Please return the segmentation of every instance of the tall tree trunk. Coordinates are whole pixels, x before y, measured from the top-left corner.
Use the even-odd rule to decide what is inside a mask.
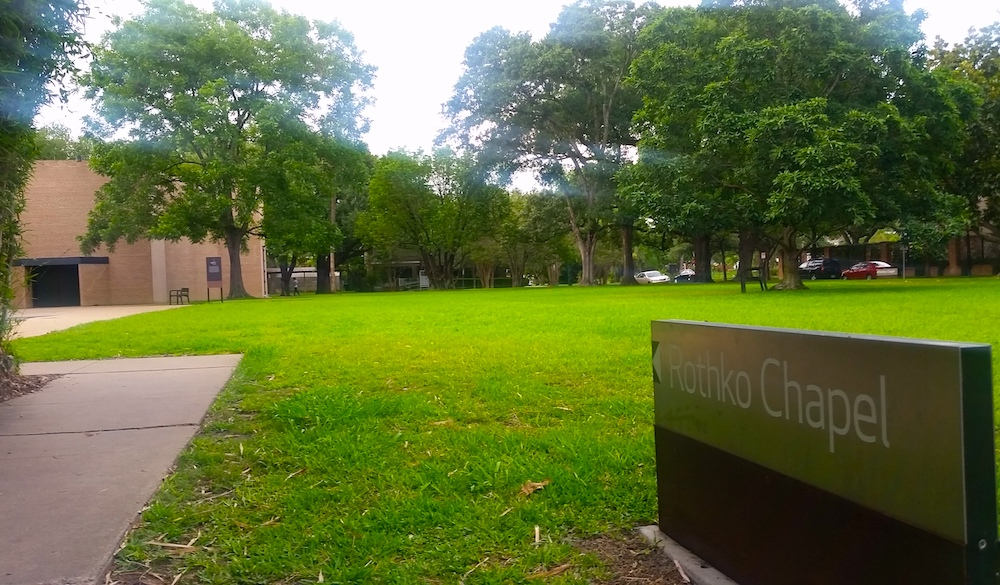
[[[799,249],[796,240],[796,235],[794,230],[790,228],[784,228],[779,243],[779,248],[778,252],[781,263],[782,275],[782,281],[773,287],[778,290],[796,290],[808,288],[803,283],[797,269],[799,262]]]
[[[973,259],[972,255],[971,238],[971,233],[967,232],[964,237],[966,250],[965,257],[963,264],[963,276],[972,276]]]
[[[291,292],[291,282],[294,269],[297,263],[297,254],[292,254],[289,260],[286,260],[286,256],[282,255],[279,259],[279,266],[281,278],[281,296],[290,296]]]
[[[547,268],[548,285],[551,287],[557,287],[559,284],[560,271],[561,267],[561,263],[557,262],[548,265]]]
[[[421,255],[432,288],[442,290],[454,288],[453,276],[455,258],[453,254],[447,253],[442,253],[432,254],[428,252],[422,251]]]
[[[738,234],[738,268],[735,276],[741,282],[741,288],[745,293],[745,288],[746,282],[752,278],[752,266],[756,244],[758,239],[752,231],[748,230],[740,230]],[[762,261],[760,264],[762,271],[766,269]]]
[[[758,238],[749,230],[740,230],[738,234],[739,241],[738,246],[739,277],[743,279],[750,279],[751,270],[754,259],[754,254]]]
[[[623,273],[620,285],[637,285],[635,278],[635,267],[633,253],[634,225],[631,223],[621,226],[622,232],[623,262]]]
[[[511,274],[511,287],[519,287],[523,286],[523,275],[527,259],[518,250],[508,254],[509,263]]]
[[[243,231],[235,227],[230,227],[225,229],[225,241],[230,263],[230,289],[227,298],[232,299],[245,298],[250,296],[245,289],[242,276],[241,257],[243,238]]]
[[[711,239],[710,235],[696,235],[693,239],[693,243],[695,258],[695,280],[698,282],[713,282],[711,256],[712,258]]]
[[[318,254],[316,258],[317,279],[316,294],[328,294],[332,292],[331,287],[331,257],[329,251],[324,254]]]
[[[725,238],[723,238],[720,244],[721,267],[723,274],[723,281],[726,282],[728,281],[728,273],[727,268],[726,255]]]
[[[597,241],[597,235],[593,233],[589,233],[577,232],[576,245],[581,257],[582,270],[580,284],[583,286],[589,286],[594,285],[594,253]]]
[[[494,288],[495,276],[495,271],[496,265],[493,263],[484,263],[482,264],[476,264],[476,271],[479,278],[482,283],[483,288]]]

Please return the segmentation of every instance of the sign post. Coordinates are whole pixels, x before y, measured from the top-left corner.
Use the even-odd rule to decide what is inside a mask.
[[[997,514],[990,345],[942,342],[677,321],[653,321],[652,336],[659,521],[660,530],[742,585],[879,585],[887,583],[976,585],[997,584]]]
[[[224,302],[224,291],[222,283],[222,266],[221,257],[206,257],[206,270],[207,292],[207,298],[210,303],[211,299],[211,289],[216,287],[212,284],[216,284],[220,291],[220,302]]]

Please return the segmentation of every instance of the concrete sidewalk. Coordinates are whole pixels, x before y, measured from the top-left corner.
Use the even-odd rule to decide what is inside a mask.
[[[13,336],[17,338],[22,337],[32,337],[90,322],[102,320],[107,320],[142,313],[179,308],[183,305],[121,305],[113,306],[63,307],[36,308],[20,309],[15,316],[19,321],[15,327]]]
[[[208,407],[231,375],[241,355],[151,358],[23,364],[24,374],[64,374],[38,392],[0,403],[0,585],[91,584],[102,579],[127,528],[161,483],[181,451],[198,430]]]

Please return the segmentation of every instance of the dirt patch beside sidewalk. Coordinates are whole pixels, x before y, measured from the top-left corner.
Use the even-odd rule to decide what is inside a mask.
[[[34,392],[40,389],[49,382],[61,376],[59,375],[31,375],[27,376],[23,375],[10,374],[4,375],[0,374],[0,403],[18,396]]]

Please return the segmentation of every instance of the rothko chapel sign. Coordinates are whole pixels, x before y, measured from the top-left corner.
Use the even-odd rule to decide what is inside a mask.
[[[997,529],[990,346],[981,345],[674,321],[653,321],[652,340],[660,529],[743,585],[996,583]]]

